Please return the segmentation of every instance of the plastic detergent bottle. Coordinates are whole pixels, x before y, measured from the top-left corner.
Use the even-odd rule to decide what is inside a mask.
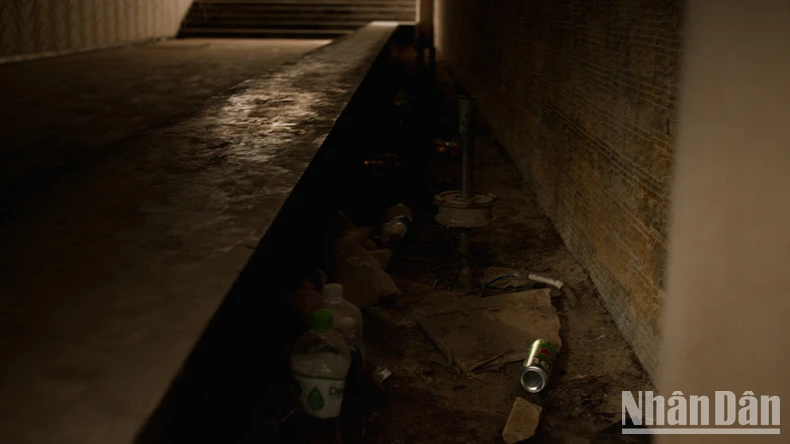
[[[323,285],[323,292],[324,298],[322,307],[331,311],[334,319],[334,330],[342,336],[350,350],[351,360],[344,390],[344,398],[342,428],[342,433],[345,444],[352,444],[361,443],[366,421],[363,384],[364,378],[364,363],[362,334],[363,326],[362,314],[358,307],[344,298],[343,286],[335,283],[331,283]]]
[[[323,293],[324,297],[322,307],[331,311],[334,322],[333,329],[342,336],[349,348],[351,353],[352,359],[361,358],[364,346],[362,339],[363,319],[361,311],[353,304],[345,299],[343,287],[341,284],[333,283],[323,285]]]
[[[312,319],[312,328],[298,340],[292,352],[290,365],[293,376],[297,383],[297,407],[311,417],[321,419],[339,418],[344,392],[345,380],[350,364],[350,353],[343,338],[333,330],[333,316],[331,310],[320,309],[313,312]]]

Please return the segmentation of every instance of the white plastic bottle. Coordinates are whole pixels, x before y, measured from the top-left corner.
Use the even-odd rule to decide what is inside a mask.
[[[349,350],[343,338],[333,330],[333,313],[326,309],[319,309],[312,313],[312,329],[305,333],[297,342],[291,355],[291,368],[292,374],[298,384],[297,403],[299,408],[308,415],[321,419],[336,418],[340,415],[346,377],[351,362]]]
[[[355,354],[362,355],[363,349],[363,340],[362,336],[363,324],[363,319],[361,311],[353,304],[344,298],[343,285],[335,283],[330,283],[323,286],[323,293],[324,297],[322,307],[331,311],[334,321],[334,330],[338,332],[346,342],[350,349],[353,358]]]

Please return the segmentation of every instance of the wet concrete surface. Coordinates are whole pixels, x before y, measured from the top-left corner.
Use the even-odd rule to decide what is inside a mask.
[[[252,41],[234,49],[232,42],[184,41],[0,67],[3,118],[0,124],[3,205],[0,284],[0,442],[129,443],[156,406],[240,272],[394,29],[389,26],[373,26],[244,82],[225,93],[219,93],[240,80],[322,44],[318,42],[291,42],[266,58]]]
[[[32,190],[46,191],[58,178],[82,167],[81,161],[88,156],[113,155],[118,143],[195,113],[209,97],[224,93],[232,86],[327,43],[329,40],[291,40],[185,39],[130,47],[0,66],[0,152],[4,158],[0,165],[0,195],[6,200],[24,200]]]

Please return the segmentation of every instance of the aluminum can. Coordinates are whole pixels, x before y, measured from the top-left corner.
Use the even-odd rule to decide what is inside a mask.
[[[531,393],[537,393],[543,390],[547,385],[557,351],[557,347],[552,343],[543,339],[537,339],[530,348],[528,356],[522,364],[520,381],[523,388]]]

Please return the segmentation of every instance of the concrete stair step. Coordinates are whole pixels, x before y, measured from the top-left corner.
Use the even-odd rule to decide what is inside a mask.
[[[266,28],[192,28],[182,30],[178,36],[183,38],[196,37],[219,37],[242,38],[319,38],[323,39],[330,38],[338,38],[352,33],[356,30],[309,29],[288,29]]]
[[[391,13],[401,13],[414,14],[414,8],[373,6],[367,7],[353,7],[346,5],[339,5],[337,6],[323,6],[310,8],[286,6],[256,7],[252,8],[230,7],[226,8],[216,7],[209,8],[200,6],[193,7],[190,12],[192,13],[211,14],[233,13],[238,14],[280,14],[287,15],[291,14],[295,15],[308,14],[345,14],[366,13],[370,14]]]
[[[196,24],[196,28],[223,28],[230,29],[234,28],[251,29],[259,28],[263,29],[267,28],[280,29],[343,29],[354,30],[367,25],[371,21],[353,21],[331,22],[301,21],[277,21],[255,20],[241,20],[237,21],[208,21],[204,23]]]
[[[305,4],[281,3],[249,4],[209,4],[195,3],[191,8],[192,11],[196,11],[208,13],[217,13],[227,11],[233,11],[241,13],[256,13],[269,12],[292,13],[298,14],[305,13],[361,12],[379,12],[398,11],[414,13],[415,10],[414,5],[405,5],[381,3],[356,3],[343,2],[339,3]]]
[[[408,6],[412,8],[416,8],[416,0],[360,0],[356,1],[328,0],[278,0],[274,1],[250,0],[196,0],[194,4],[207,5],[245,5],[266,6],[280,4],[286,4],[304,6],[328,4],[346,4],[357,5],[368,4],[391,5],[401,5]]]
[[[323,14],[323,13],[313,14],[273,14],[269,13],[261,14],[249,14],[229,12],[223,12],[223,13],[207,15],[203,16],[199,14],[192,15],[196,18],[206,18],[229,20],[241,20],[254,18],[284,20],[315,20],[319,21],[324,20],[328,21],[345,20],[349,20],[358,21],[362,20],[371,21],[380,20],[384,17],[406,17],[413,19],[410,15],[400,12],[393,12],[384,14],[368,13]]]
[[[342,35],[362,27],[373,21],[400,21],[407,22],[415,20],[416,0],[360,0],[356,1],[328,0],[277,0],[273,2],[249,0],[198,0],[191,7],[182,25],[180,36],[212,35],[217,36],[265,36],[269,35],[288,36],[303,36],[307,33],[325,36]]]
[[[220,12],[203,14],[201,13],[192,13],[189,17],[202,18],[241,19],[256,18],[267,18],[287,20],[299,19],[300,20],[319,20],[323,19],[330,20],[359,20],[364,19],[370,21],[376,20],[382,17],[407,17],[412,21],[414,16],[407,11],[348,11],[340,13],[311,12],[309,13],[273,13],[269,12],[253,13],[248,13],[232,11],[222,11]]]
[[[208,17],[204,18],[195,18],[187,23],[191,26],[198,26],[224,24],[230,26],[261,26],[265,27],[268,23],[282,25],[292,24],[297,25],[301,24],[332,25],[364,26],[372,21],[383,20],[377,17],[323,17],[319,18],[299,17],[289,17],[285,18],[273,17]],[[404,21],[392,18],[388,21]]]

